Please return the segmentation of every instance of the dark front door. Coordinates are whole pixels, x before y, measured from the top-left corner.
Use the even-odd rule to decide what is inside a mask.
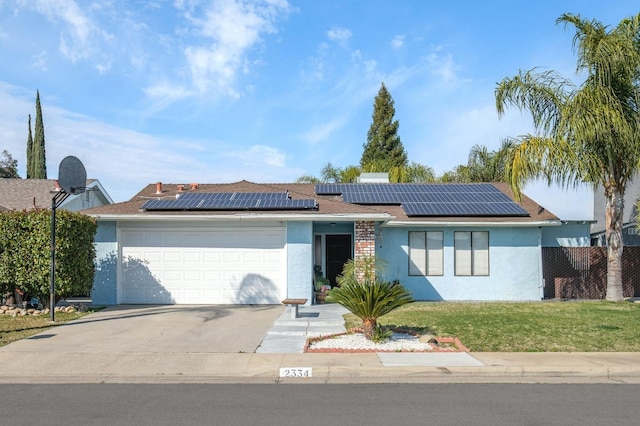
[[[326,235],[325,246],[326,244],[326,276],[330,281],[332,286],[336,286],[336,277],[341,274],[345,263],[352,257],[352,250],[351,235]]]

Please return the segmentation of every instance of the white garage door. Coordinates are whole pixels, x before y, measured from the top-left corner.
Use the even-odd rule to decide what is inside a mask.
[[[169,230],[129,229],[122,230],[120,236],[122,254],[119,275],[119,302],[126,304],[279,304],[286,294],[285,228],[276,228],[200,229],[173,229]]]

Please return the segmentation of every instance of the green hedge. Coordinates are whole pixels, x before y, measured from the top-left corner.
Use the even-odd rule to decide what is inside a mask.
[[[13,293],[14,289],[19,289],[30,296],[39,298],[43,304],[48,305],[50,290],[51,241],[51,210],[34,210],[18,212],[0,212],[0,290],[2,294]],[[65,210],[56,210],[56,251],[55,290],[57,298],[88,294],[92,288],[95,271],[94,266],[95,255],[94,238],[97,228],[95,219],[82,214]]]

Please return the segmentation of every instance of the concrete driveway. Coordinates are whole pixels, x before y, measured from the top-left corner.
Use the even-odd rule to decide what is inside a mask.
[[[153,352],[158,353],[254,353],[275,321],[286,307],[278,305],[176,305],[150,306],[118,305],[110,307],[82,318],[76,321],[58,326],[30,338],[15,342],[0,349],[0,351],[20,352],[135,353]]]

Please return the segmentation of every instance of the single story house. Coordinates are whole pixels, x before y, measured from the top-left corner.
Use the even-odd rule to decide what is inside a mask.
[[[407,184],[371,183],[364,181],[351,184],[324,184],[300,183],[274,184],[243,181],[223,184],[150,184],[128,201],[89,209],[84,212],[98,219],[99,226],[96,237],[97,265],[95,281],[91,296],[95,304],[276,304],[287,298],[305,298],[312,302],[314,266],[334,283],[346,260],[372,256],[384,266],[384,279],[400,281],[419,300],[496,300],[515,301],[538,300],[544,297],[541,246],[559,246],[562,239],[589,238],[589,224],[581,226],[564,222],[525,195],[521,203],[516,203],[508,185],[499,183],[439,184]]]
[[[17,211],[37,209],[50,209],[53,197],[60,187],[55,179],[17,179],[1,178],[0,183],[0,211]],[[97,179],[87,179],[85,192],[81,194],[72,194],[67,197],[58,208],[73,211],[78,211],[113,203],[111,198]]]

